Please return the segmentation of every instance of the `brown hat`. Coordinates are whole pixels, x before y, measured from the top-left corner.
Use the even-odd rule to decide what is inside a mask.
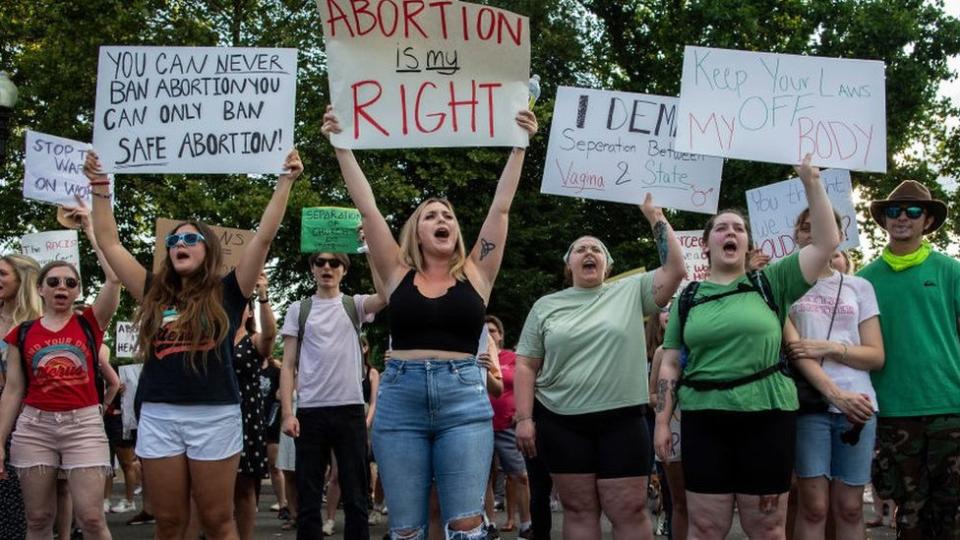
[[[874,201],[870,205],[870,211],[873,218],[881,227],[885,229],[885,218],[884,209],[895,204],[904,203],[910,203],[925,208],[928,214],[933,217],[932,223],[922,233],[927,234],[933,233],[945,222],[947,214],[947,204],[940,200],[933,199],[929,189],[919,182],[912,180],[905,180],[888,195],[887,199]]]

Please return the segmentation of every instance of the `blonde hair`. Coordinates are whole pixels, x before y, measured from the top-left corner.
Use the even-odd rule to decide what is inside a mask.
[[[12,317],[14,326],[25,321],[39,319],[42,313],[42,301],[35,285],[38,281],[40,273],[40,266],[35,260],[28,256],[16,254],[11,254],[1,257],[0,259],[10,265],[19,282],[18,289],[14,299],[15,307]]]
[[[426,206],[433,203],[439,203],[443,205],[453,214],[456,222],[455,210],[447,199],[432,197],[419,204],[405,223],[400,234],[400,251],[402,262],[420,272],[424,272],[424,262],[417,235],[417,227],[420,218]],[[467,259],[462,233],[459,229],[458,221],[458,230],[456,247],[451,257],[448,271],[451,276],[461,281],[466,278],[464,271]]]

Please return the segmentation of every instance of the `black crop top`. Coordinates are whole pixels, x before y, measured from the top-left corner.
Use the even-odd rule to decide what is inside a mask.
[[[391,314],[390,319],[392,346],[395,350],[421,349],[460,352],[476,354],[486,312],[483,300],[468,280],[458,280],[444,295],[437,298],[428,298],[422,295],[414,283],[415,270],[411,269],[405,276],[390,297]]]

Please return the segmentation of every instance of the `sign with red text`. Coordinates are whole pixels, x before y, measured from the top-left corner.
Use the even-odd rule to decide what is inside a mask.
[[[675,151],[674,146],[677,123],[677,98],[620,92],[568,87],[558,87],[541,188],[542,193],[637,204],[641,204],[649,191],[658,206],[711,214],[716,213],[724,159]]]
[[[773,260],[778,260],[791,254],[799,249],[794,240],[794,227],[798,216],[808,205],[805,190],[799,177],[792,179],[745,191],[752,235],[755,246],[760,249]],[[840,249],[846,250],[859,247],[859,232],[854,204],[852,198],[852,185],[849,171],[841,169],[829,169],[821,172],[822,181],[834,210],[840,215],[842,228],[841,233],[842,238]]]
[[[263,48],[168,47],[111,46],[100,48],[97,82],[93,143],[106,172],[125,173],[282,173],[286,156],[294,146],[294,119],[297,67],[297,49]]]
[[[78,243],[78,235],[76,230],[55,230],[24,235],[21,239],[21,252],[37,261],[41,267],[46,264],[53,261],[65,261],[71,263],[79,271],[80,261]]]
[[[331,101],[343,131],[330,137],[334,146],[344,148],[388,148],[478,146],[528,146],[528,133],[515,123],[516,113],[528,107],[530,67],[530,27],[528,18],[500,9],[460,1],[414,2],[403,0],[317,0],[326,46]]]
[[[709,275],[709,261],[707,255],[704,251],[703,230],[688,230],[686,231],[675,231],[675,235],[680,243],[687,274],[685,278],[678,289],[679,292],[685,287],[687,283],[694,281],[703,281],[707,279]]]
[[[25,144],[24,175],[23,198],[70,207],[77,207],[77,195],[83,200],[88,208],[92,208],[92,198],[89,180],[82,171],[86,152],[90,149],[90,144],[26,129]],[[113,178],[110,174],[110,185],[108,191],[113,194]]]
[[[680,151],[749,160],[797,165],[808,152],[816,166],[886,173],[885,66],[881,61],[853,60],[686,46],[684,55],[676,147]]]
[[[236,268],[240,261],[243,253],[254,237],[256,231],[214,226],[210,226],[220,243],[223,257],[223,266],[221,270],[225,273]],[[167,237],[182,221],[161,218],[156,221],[156,240],[153,265],[155,273],[159,271],[168,254],[168,249],[165,242]]]

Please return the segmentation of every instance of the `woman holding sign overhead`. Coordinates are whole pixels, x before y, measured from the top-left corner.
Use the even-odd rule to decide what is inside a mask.
[[[787,502],[795,451],[797,395],[793,382],[781,372],[780,350],[783,324],[791,304],[808,291],[840,242],[830,203],[816,167],[811,166],[809,154],[797,169],[810,205],[811,243],[800,251],[770,265],[760,272],[746,272],[751,239],[746,221],[738,211],[723,211],[709,219],[702,235],[710,267],[709,280],[689,284],[674,303],[666,332],[659,380],[655,448],[662,458],[670,455],[672,439],[668,423],[675,403],[682,404],[683,469],[686,486],[690,538],[724,538],[730,528],[735,501],[743,528],[751,538],[784,538]],[[685,352],[685,362],[681,368],[681,349]]]
[[[390,512],[390,529],[392,538],[423,537],[427,525],[429,486],[435,478],[447,534],[474,540],[485,538],[482,505],[493,447],[492,412],[476,357],[487,303],[503,257],[510,208],[520,177],[526,149],[512,149],[475,247],[468,253],[451,203],[443,199],[429,198],[418,206],[402,228],[399,246],[378,208],[372,190],[351,150],[336,148],[336,155],[350,195],[361,215],[374,269],[381,277],[394,315],[391,319],[392,355],[382,376],[372,434],[372,442]],[[539,129],[534,113],[524,109],[515,119],[532,137]],[[342,128],[329,106],[322,127],[323,134],[337,133]]]
[[[95,231],[108,261],[139,305],[134,319],[139,331],[138,350],[145,360],[139,390],[142,401],[136,450],[141,459],[157,523],[157,539],[180,538],[189,519],[191,493],[196,502],[204,532],[209,539],[237,539],[237,532],[233,519],[233,497],[235,482],[242,442],[241,414],[238,385],[234,369],[234,341],[247,301],[255,287],[273,239],[281,223],[293,183],[304,169],[295,149],[288,155],[272,198],[264,211],[259,228],[235,269],[222,276],[223,247],[208,225],[193,221],[182,222],[163,239],[167,254],[157,273],[149,272],[120,244],[108,190],[109,186],[95,153],[88,152],[84,169],[92,184]]]

